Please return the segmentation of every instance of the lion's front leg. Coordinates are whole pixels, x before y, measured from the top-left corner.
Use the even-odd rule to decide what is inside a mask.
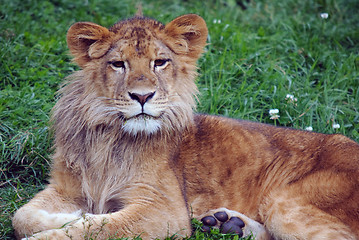
[[[110,238],[110,234],[108,231],[104,231],[103,227],[107,224],[110,218],[109,214],[97,215],[87,214],[77,219],[76,223],[66,225],[60,228],[52,229],[43,231],[35,234],[30,237],[26,237],[21,240],[40,240],[61,239],[105,239],[105,236]]]
[[[174,211],[174,209],[163,208],[161,209],[150,205],[144,206],[134,204],[124,209],[114,213],[93,215],[94,214],[87,214],[75,223],[59,229],[54,229],[41,232],[34,235],[28,239],[39,240],[62,239],[100,239],[127,237],[135,237],[139,236],[143,239],[163,239],[169,236],[176,235],[181,238],[183,237],[190,236],[191,232],[190,220],[185,209],[181,207]]]
[[[26,236],[30,236],[34,233],[50,229],[59,228],[67,224],[73,223],[77,221],[81,218],[81,207],[71,200],[59,194],[51,184],[46,189],[38,193],[33,199],[18,210],[13,217],[13,225],[17,238],[21,238]]]
[[[132,182],[123,193],[125,206],[124,208],[116,212],[105,214],[87,214],[75,223],[66,226],[60,229],[55,229],[41,232],[34,235],[32,239],[98,239],[98,240],[110,238],[129,237],[129,238],[139,236],[143,239],[163,239],[169,236],[177,235],[179,237],[183,237],[190,236],[192,231],[190,221],[190,215],[188,211],[181,191],[175,178],[165,177],[162,179],[157,179],[149,184],[145,182]]]

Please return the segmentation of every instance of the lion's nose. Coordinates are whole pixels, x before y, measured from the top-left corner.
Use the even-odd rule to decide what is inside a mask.
[[[130,93],[129,91],[129,95],[131,99],[138,101],[141,105],[142,106],[155,95],[155,92],[151,92],[143,95],[142,94],[134,93]]]

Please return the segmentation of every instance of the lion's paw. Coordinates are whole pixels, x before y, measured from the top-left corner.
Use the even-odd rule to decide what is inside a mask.
[[[221,212],[217,212],[212,216],[207,216],[202,218],[201,220],[204,225],[203,224],[202,230],[205,232],[209,232],[212,226],[213,227],[219,227],[222,233],[233,233],[239,235],[239,237],[243,236],[243,232],[242,229],[245,225],[245,224],[241,219],[237,217],[233,217],[229,218],[228,214],[226,212],[222,211]]]
[[[256,237],[257,240],[264,240],[271,239],[269,234],[262,224],[259,223],[254,220],[249,218],[243,214],[235,211],[229,210],[225,208],[219,208],[221,209],[212,210],[203,215],[200,219],[203,224],[202,231],[209,232],[211,228],[216,227],[214,228],[219,228],[222,233],[231,233],[236,234],[240,237],[244,236],[248,236],[252,234]]]
[[[43,231],[39,233],[35,234],[34,235],[30,237],[26,237],[21,240],[39,240],[64,239],[68,239],[66,232],[61,229],[52,229],[54,230],[49,230]]]

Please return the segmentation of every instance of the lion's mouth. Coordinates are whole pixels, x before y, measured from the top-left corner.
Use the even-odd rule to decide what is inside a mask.
[[[157,119],[160,117],[154,117],[156,116],[149,115],[145,113],[142,113],[138,114],[134,116],[127,119],[128,120],[134,119],[143,120],[148,120]]]
[[[156,116],[151,115],[143,113],[141,113],[126,119],[123,123],[122,129],[127,132],[135,135],[140,132],[144,132],[148,134],[151,134],[156,132],[160,130],[162,127],[163,122],[159,119],[161,116],[156,117]]]

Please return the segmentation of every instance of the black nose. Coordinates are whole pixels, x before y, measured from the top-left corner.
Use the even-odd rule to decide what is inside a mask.
[[[130,93],[129,91],[129,95],[131,99],[138,101],[141,105],[142,106],[155,95],[155,92],[151,92],[144,95],[143,95],[136,93]]]

